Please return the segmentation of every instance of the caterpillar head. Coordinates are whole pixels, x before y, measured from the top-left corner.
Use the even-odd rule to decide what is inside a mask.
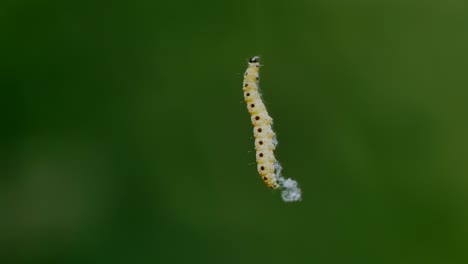
[[[256,63],[260,61],[260,57],[259,56],[255,56],[253,57],[248,61],[251,63]]]

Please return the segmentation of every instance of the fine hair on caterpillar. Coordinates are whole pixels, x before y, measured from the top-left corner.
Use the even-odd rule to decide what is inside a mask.
[[[278,143],[275,132],[272,127],[273,120],[268,113],[265,105],[262,99],[258,84],[259,82],[260,56],[254,56],[249,60],[247,69],[244,75],[243,85],[244,97],[248,111],[251,116],[251,122],[253,126],[253,132],[255,140],[256,159],[258,172],[267,187],[274,189],[281,189],[281,195],[283,200],[287,202],[300,201],[302,197],[301,189],[298,186],[296,181],[291,179],[286,179],[281,175],[282,167],[275,157],[274,152]]]

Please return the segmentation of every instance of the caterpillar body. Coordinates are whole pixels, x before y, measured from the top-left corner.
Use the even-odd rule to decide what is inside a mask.
[[[274,189],[282,188],[282,196],[283,200],[288,202],[293,201],[297,201],[301,199],[301,190],[297,187],[297,182],[291,179],[284,179],[281,174],[282,167],[275,158],[274,151],[278,143],[275,133],[272,128],[273,120],[266,110],[266,107],[262,100],[258,86],[259,78],[260,58],[256,56],[249,60],[247,69],[244,75],[243,87],[244,93],[244,98],[247,104],[247,109],[251,116],[251,121],[253,125],[253,130],[255,141],[256,159],[258,172],[267,187]]]

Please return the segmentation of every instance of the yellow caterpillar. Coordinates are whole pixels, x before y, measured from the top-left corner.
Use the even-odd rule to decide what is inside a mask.
[[[281,166],[276,159],[273,152],[277,145],[276,136],[272,128],[272,119],[269,115],[263,102],[258,88],[260,61],[260,57],[256,56],[249,60],[248,67],[244,75],[243,87],[245,100],[247,104],[247,108],[251,116],[251,121],[254,127],[254,131],[256,155],[257,169],[262,179],[269,188],[275,189],[282,188],[282,197],[284,201],[297,201],[301,199],[301,191],[297,186],[297,182],[290,179],[284,179],[281,174]]]

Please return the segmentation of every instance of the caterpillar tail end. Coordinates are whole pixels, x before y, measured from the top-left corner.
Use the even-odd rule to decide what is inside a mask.
[[[275,182],[276,183],[273,183],[267,184],[267,187],[275,190],[281,187],[280,186],[279,184]]]

